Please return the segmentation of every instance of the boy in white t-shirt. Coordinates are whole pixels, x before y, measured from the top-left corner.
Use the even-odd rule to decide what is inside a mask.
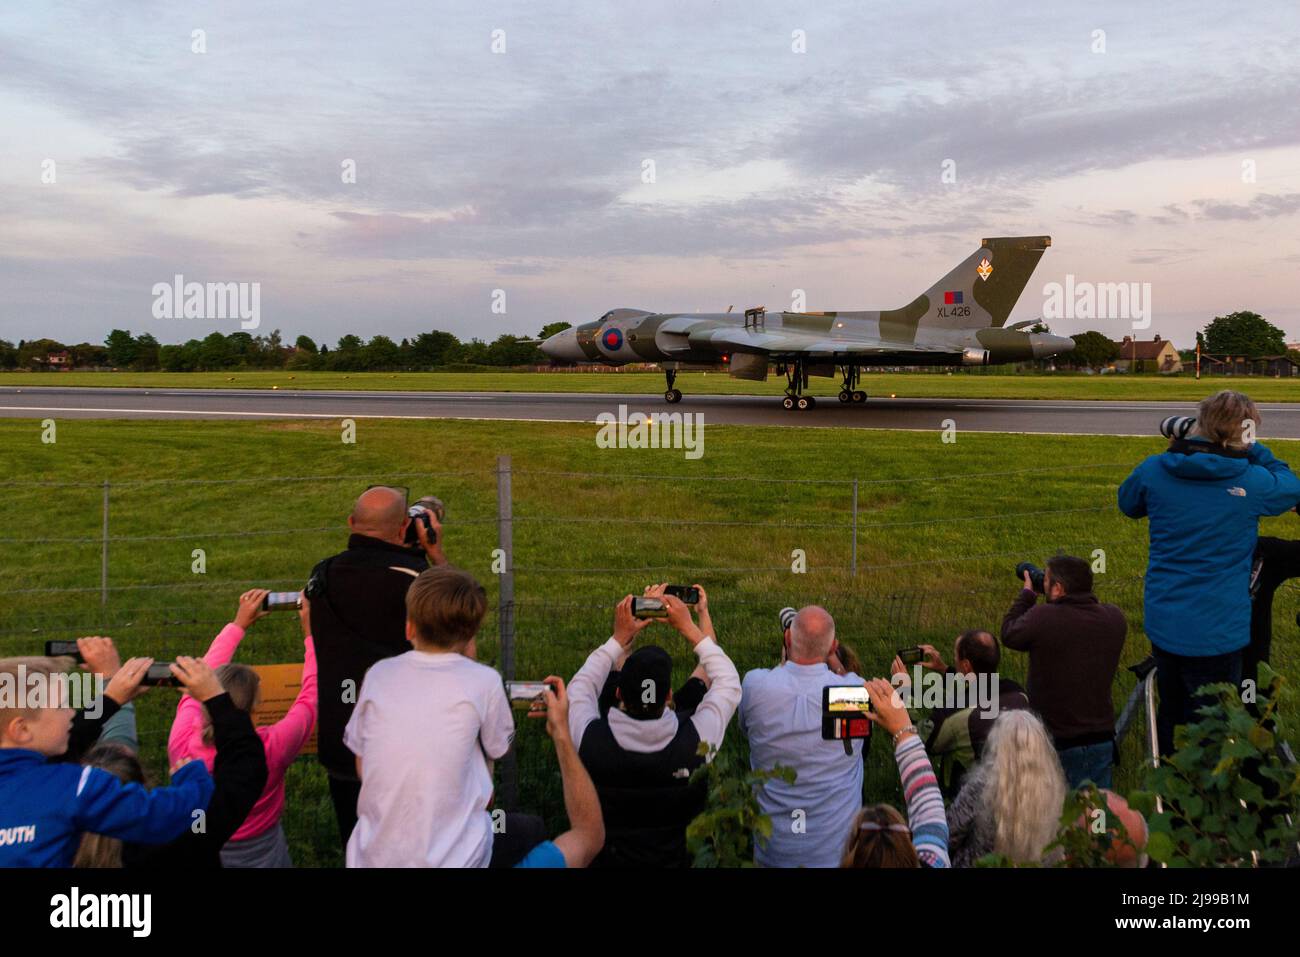
[[[517,861],[494,860],[494,827],[489,808],[493,793],[492,763],[507,754],[514,736],[514,719],[498,672],[475,661],[475,637],[486,610],[486,592],[471,575],[448,566],[434,566],[413,581],[406,596],[406,635],[414,650],[375,663],[365,675],[356,708],[344,732],[344,742],[356,756],[357,772],[362,782],[358,806],[358,821],[346,848],[347,867],[466,867],[511,866]],[[505,831],[516,841],[530,841],[534,823],[510,814]]]

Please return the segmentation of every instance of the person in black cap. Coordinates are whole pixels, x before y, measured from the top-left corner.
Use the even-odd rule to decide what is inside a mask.
[[[685,826],[705,807],[706,788],[689,784],[691,774],[705,759],[698,753],[701,741],[720,748],[725,731],[739,703],[742,689],[736,668],[711,635],[707,635],[692,618],[690,607],[657,585],[647,589],[647,596],[663,599],[667,614],[665,621],[693,645],[707,687],[688,719],[671,708],[673,659],[661,646],[645,645],[628,654],[638,634],[657,619],[637,619],[632,616],[632,595],[627,596],[616,606],[614,635],[592,653],[569,684],[570,730],[580,756],[597,788],[606,827],[606,845],[592,866],[621,867],[673,867],[690,865],[685,839]],[[626,654],[618,674],[613,704],[602,714],[599,695],[611,671]],[[704,612],[700,619],[711,625]]]

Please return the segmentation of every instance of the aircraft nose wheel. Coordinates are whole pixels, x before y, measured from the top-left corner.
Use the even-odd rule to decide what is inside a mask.
[[[675,388],[671,388],[664,393],[665,400],[670,404],[680,402],[683,396],[682,392]]]

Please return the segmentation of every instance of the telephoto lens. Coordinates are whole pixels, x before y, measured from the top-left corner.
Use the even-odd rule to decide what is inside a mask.
[[[1021,562],[1016,567],[1016,575],[1019,579],[1023,580],[1025,573],[1029,572],[1032,589],[1039,594],[1044,594],[1044,570],[1036,566],[1029,562]]]
[[[1190,416],[1169,416],[1160,423],[1160,433],[1170,439],[1185,439],[1195,425],[1196,419]]]

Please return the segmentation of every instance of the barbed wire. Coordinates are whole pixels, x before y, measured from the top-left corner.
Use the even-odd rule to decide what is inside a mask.
[[[1002,477],[1013,475],[1117,467],[1133,468],[1134,462],[1092,463],[1075,465],[988,472],[966,472],[935,476],[900,477],[881,479],[792,479],[748,476],[708,476],[684,474],[642,473],[603,473],[513,469],[512,475],[533,475],[595,478],[599,479],[697,481],[746,482],[760,484],[824,484],[852,486],[855,482],[860,486],[913,482],[965,480],[987,477]]]
[[[26,482],[8,481],[0,482],[0,488],[103,488],[106,481],[111,489],[116,489],[157,485],[233,485],[272,482],[373,481],[375,474],[361,475],[275,476],[246,477],[225,479],[180,479],[170,478],[148,479],[123,479],[119,480],[103,479],[91,482],[64,482],[48,481]],[[494,467],[474,470],[396,473],[384,472],[377,473],[388,478],[413,478],[494,475],[498,472]]]
[[[70,543],[100,546],[106,541],[111,544],[115,542],[184,541],[201,541],[216,538],[235,538],[316,534],[329,532],[335,534],[350,531],[345,524],[314,528],[299,528],[230,532],[217,532],[199,531],[181,534],[137,536],[81,537],[51,538],[43,536],[39,538],[0,538],[0,544],[27,544]],[[496,517],[463,519],[441,522],[444,528],[483,524],[496,524],[500,521]]]
[[[862,529],[947,524],[960,521],[981,521],[1111,511],[1115,509],[1114,505],[1070,509],[1047,510],[968,516],[946,516],[942,518],[902,522],[857,523],[847,522],[778,522],[695,520],[627,517],[575,517],[513,516],[513,522],[563,523],[568,524],[622,524],[727,527],[816,528]]]

